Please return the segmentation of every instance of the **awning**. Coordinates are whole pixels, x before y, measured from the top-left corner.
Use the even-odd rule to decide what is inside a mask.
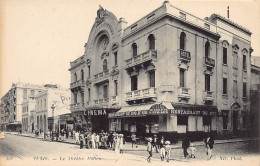
[[[172,109],[172,107],[170,103],[169,104],[161,103],[150,103],[148,104],[141,104],[137,105],[129,106],[124,107],[117,112],[111,113],[108,114],[108,118],[129,117],[137,117],[149,115],[154,115],[169,114]]]
[[[124,107],[117,112],[111,113],[108,114],[108,118],[112,118],[133,117],[137,117],[151,115],[165,115],[169,114],[178,115],[184,115],[205,116],[213,116],[217,115],[217,107],[213,106],[202,105],[198,105],[186,104],[164,102],[162,103],[154,103],[138,105],[128,106]]]

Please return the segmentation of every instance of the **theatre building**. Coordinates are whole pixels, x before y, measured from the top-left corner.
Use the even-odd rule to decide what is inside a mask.
[[[104,117],[96,119],[95,123],[105,122],[109,131],[117,131],[129,136],[134,132],[141,139],[156,133],[167,137],[176,138],[186,133],[196,136],[209,132],[217,134],[235,134],[245,130],[246,114],[250,107],[249,92],[251,75],[250,70],[250,56],[251,52],[250,41],[251,32],[227,19],[213,13],[209,18],[202,19],[195,16],[173,6],[167,0],[161,6],[130,25],[125,26],[126,22],[122,18],[118,20],[112,13],[100,7],[97,13],[97,17],[89,36],[84,55],[82,69],[71,70],[71,76],[83,69],[87,74],[87,79],[84,75],[84,85],[81,86],[84,105],[82,110],[84,117]],[[106,110],[106,115],[101,114]],[[76,95],[72,92],[78,98],[80,93]],[[75,100],[75,104],[80,103]]]

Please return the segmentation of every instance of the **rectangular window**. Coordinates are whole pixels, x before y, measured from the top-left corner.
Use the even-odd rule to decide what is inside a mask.
[[[247,91],[246,88],[247,84],[245,83],[243,83],[243,97],[247,97],[247,93],[246,95]]]
[[[78,103],[77,102],[77,93],[74,93],[74,104]]]
[[[210,75],[209,74],[205,74],[205,91],[210,91]]]
[[[246,55],[243,55],[243,70],[246,70],[246,66],[247,68],[246,63]]]
[[[233,55],[233,67],[237,69],[237,61],[238,57],[237,52],[234,52]]]
[[[118,84],[116,79],[114,82],[115,92],[115,96],[119,95],[118,94]]]
[[[223,64],[227,64],[227,48],[223,47]]]
[[[88,101],[91,101],[91,92],[89,87],[88,92]]]
[[[233,80],[233,95],[234,97],[238,97],[238,90],[237,81],[235,80]]]
[[[91,74],[90,67],[91,66],[88,66],[88,74],[89,78]]]
[[[228,125],[228,116],[223,116],[223,129],[226,130]]]
[[[44,108],[46,108],[46,103],[47,105],[46,100],[46,99],[44,99]]]
[[[137,84],[138,82],[136,74],[135,76],[132,76],[131,79],[131,91],[137,90]]]
[[[84,92],[82,92],[81,95],[81,102],[84,103]]]
[[[203,125],[207,125],[207,126],[211,125],[211,118],[212,120],[211,116],[203,116]]]
[[[188,116],[182,116],[178,115],[177,118],[177,125],[188,125]]]
[[[27,90],[25,88],[23,91],[23,99],[27,99]]]
[[[114,52],[114,62],[116,67],[117,65],[118,62],[117,61],[117,52]]]
[[[180,69],[180,87],[185,87],[185,76],[184,73],[185,75],[185,70],[184,69]]]
[[[155,87],[155,71],[153,70],[154,71],[150,71],[149,74],[149,82],[150,80],[149,84],[151,84],[148,86],[153,87]]]
[[[108,85],[104,85],[103,88],[103,97],[106,98],[108,97]]]
[[[33,90],[31,90],[31,97],[35,97],[35,91]]]
[[[223,94],[227,94],[227,78],[223,78]]]

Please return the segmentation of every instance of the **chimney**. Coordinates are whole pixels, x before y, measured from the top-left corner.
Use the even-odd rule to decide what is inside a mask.
[[[229,20],[229,5],[227,8],[227,17]]]

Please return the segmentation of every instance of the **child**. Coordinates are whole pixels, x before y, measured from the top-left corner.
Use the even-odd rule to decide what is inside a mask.
[[[190,143],[189,152],[190,153],[189,156],[191,158],[195,158],[195,152],[197,152],[197,150],[192,143],[191,145]]]
[[[152,155],[152,138],[148,138],[148,141],[147,150],[149,154],[149,155],[147,159],[148,162],[150,163]]]
[[[170,141],[166,141],[165,144],[165,157],[167,161],[168,162],[169,162],[170,156],[170,152],[171,148],[170,145]]]

